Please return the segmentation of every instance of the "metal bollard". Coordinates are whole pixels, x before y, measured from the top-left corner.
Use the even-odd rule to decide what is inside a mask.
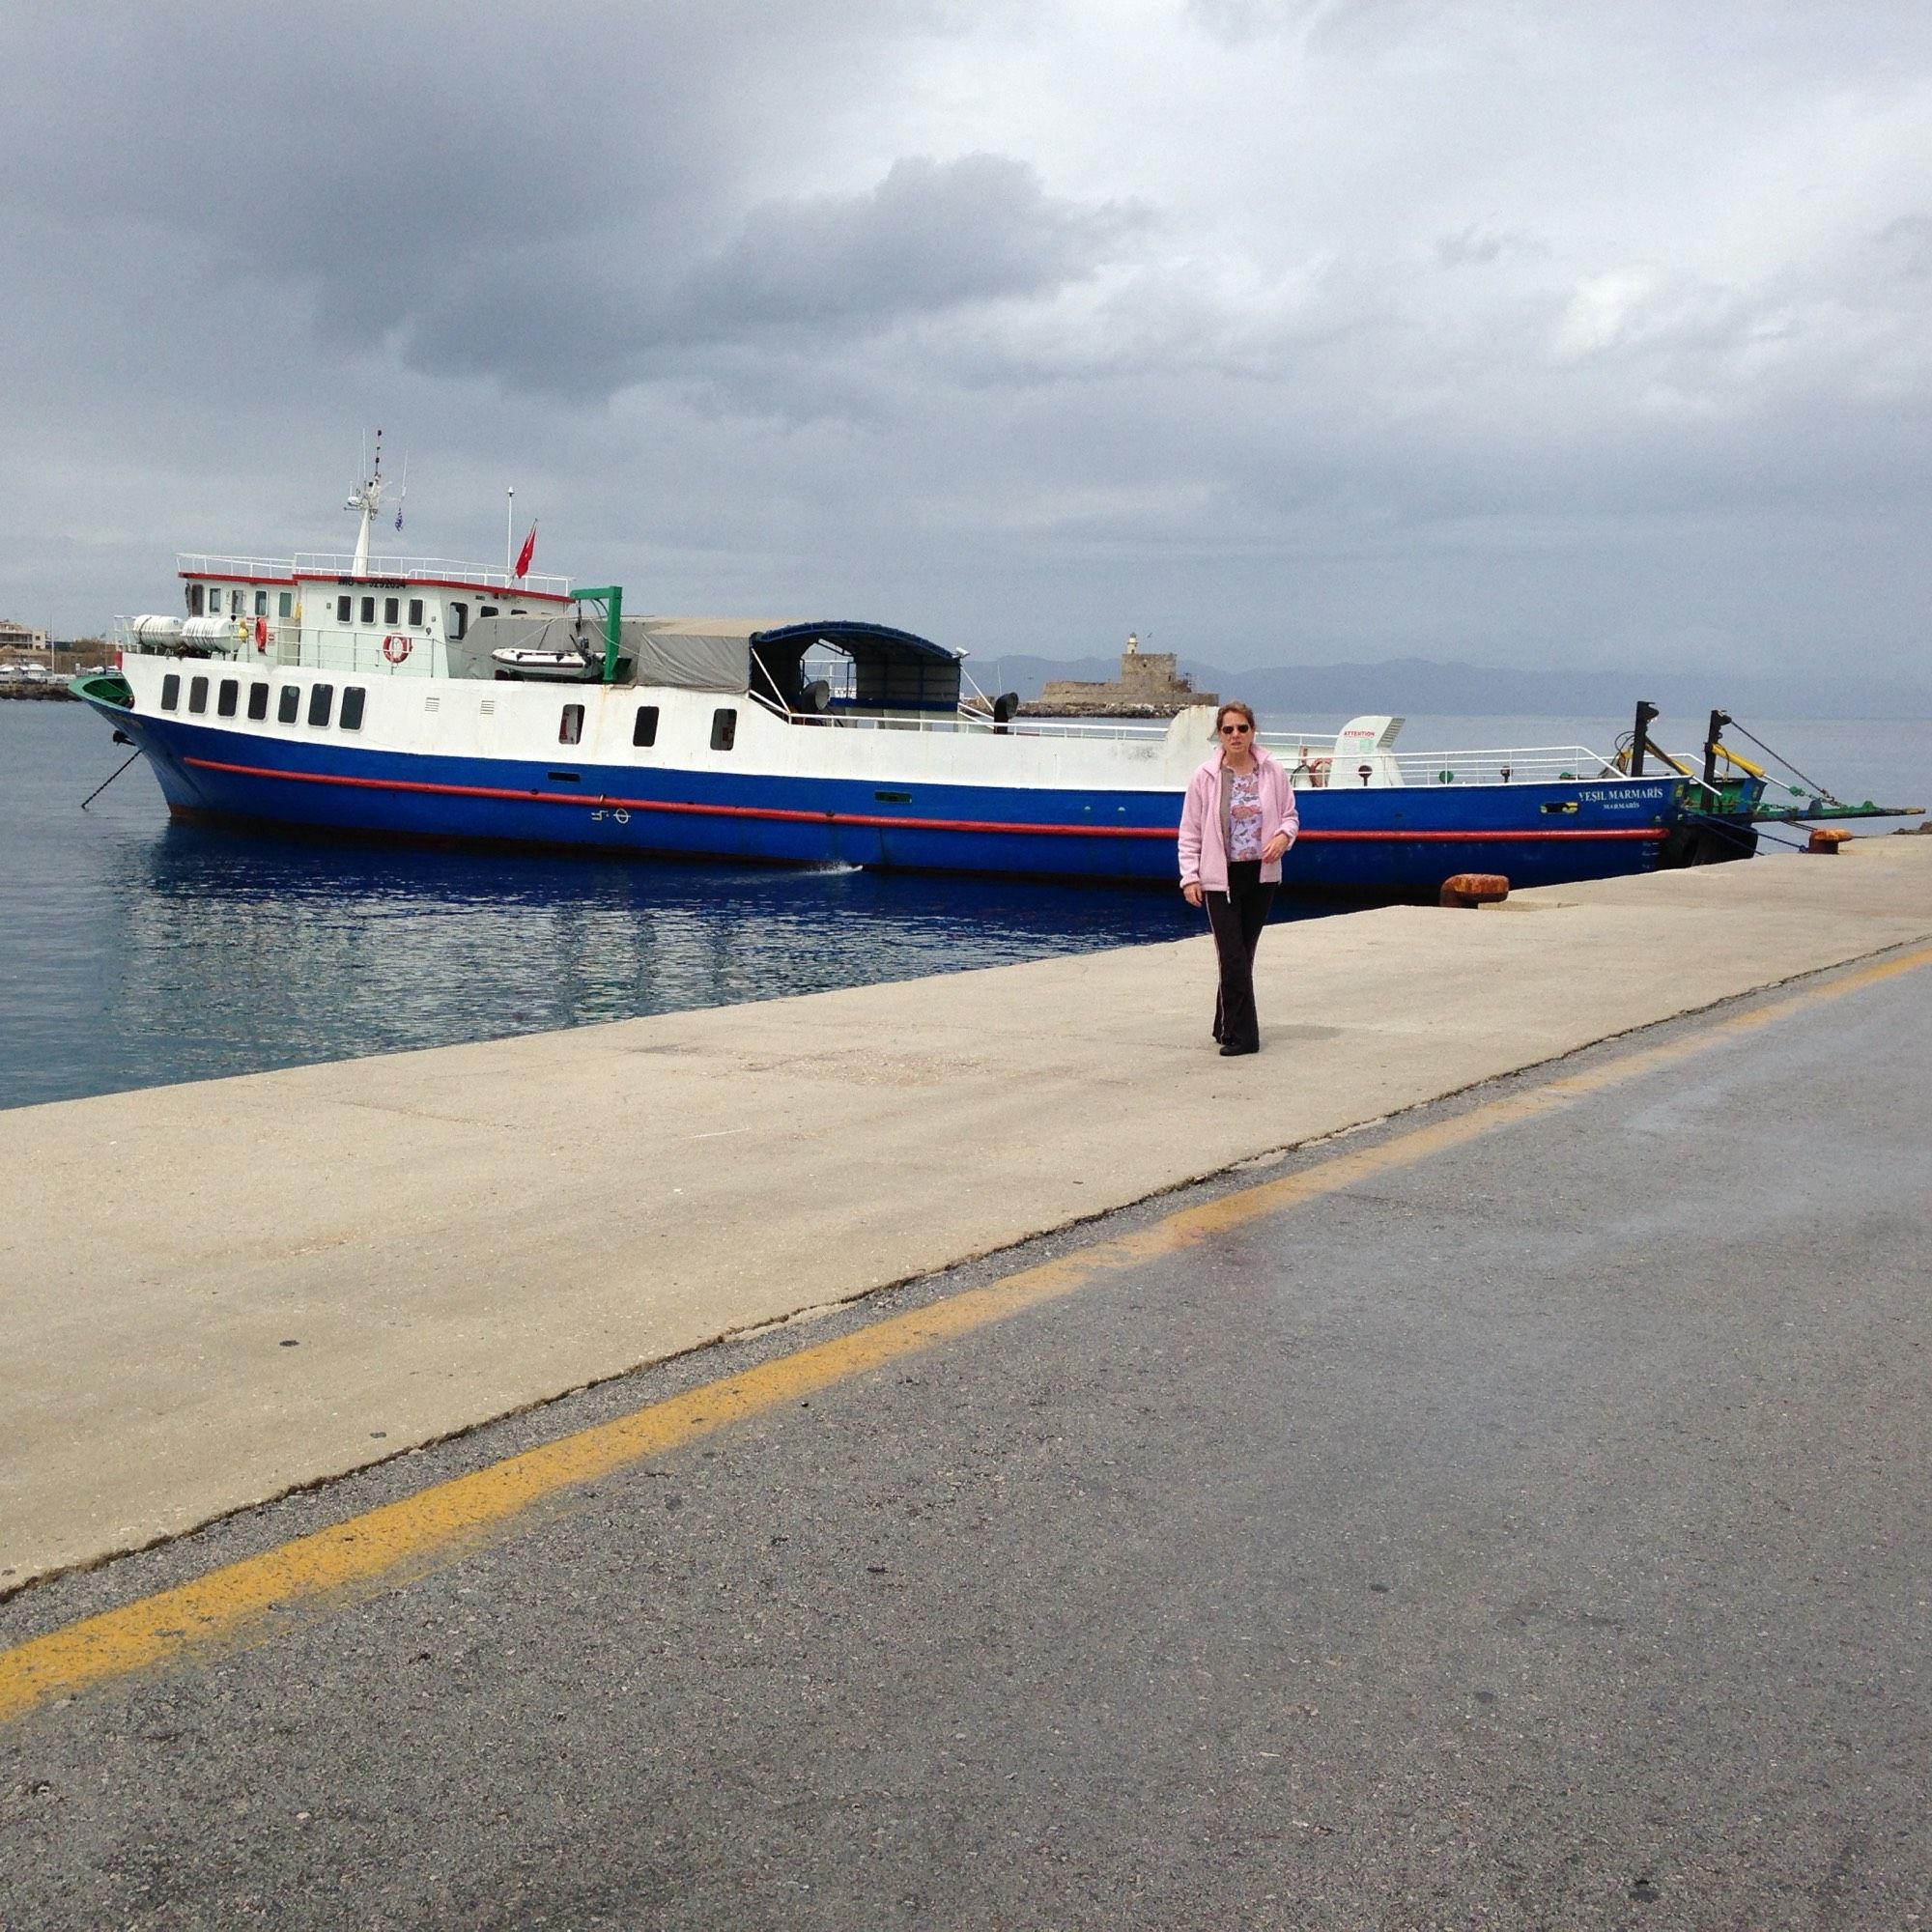
[[[1510,889],[1507,877],[1495,874],[1461,873],[1447,878],[1440,889],[1439,905],[1446,907],[1473,907],[1506,900]]]

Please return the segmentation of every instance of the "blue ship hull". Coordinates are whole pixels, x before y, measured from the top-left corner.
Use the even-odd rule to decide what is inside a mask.
[[[1085,790],[922,782],[888,791],[867,781],[487,758],[389,752],[332,741],[282,739],[128,710],[86,690],[80,694],[147,753],[172,811],[266,828],[557,848],[589,853],[1168,884],[1175,880],[1179,793],[1166,790]],[[1622,875],[1684,861],[1679,780],[1611,778],[1596,781],[1301,790],[1302,834],[1284,868],[1288,891],[1378,897],[1434,896],[1446,877],[1462,871],[1500,872],[1519,888]]]

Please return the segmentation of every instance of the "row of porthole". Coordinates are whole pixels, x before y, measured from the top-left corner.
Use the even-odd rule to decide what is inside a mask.
[[[330,724],[335,687],[325,682],[309,685],[307,724],[324,728]],[[709,748],[728,752],[735,748],[736,707],[719,707],[714,710]],[[338,727],[347,730],[360,729],[366,701],[365,687],[350,686],[343,690]],[[657,705],[639,705],[634,725],[634,745],[644,749],[655,745],[661,711]],[[223,678],[214,694],[216,717],[235,718],[241,708],[241,679]],[[558,742],[577,745],[582,739],[585,707],[579,702],[562,706]],[[277,722],[288,725],[300,721],[302,687],[291,684],[279,687]],[[187,713],[201,716],[208,712],[212,679],[204,674],[187,679]],[[245,716],[256,723],[267,720],[270,685],[259,680],[249,682]],[[172,672],[163,677],[159,709],[168,713],[180,710],[183,677]]]
[[[709,747],[716,752],[734,750],[737,707],[719,707],[714,710]],[[653,704],[641,704],[637,708],[633,738],[634,747],[648,748],[656,744],[660,718],[660,706]],[[577,745],[582,739],[585,708],[582,703],[567,703],[562,707],[558,743]]]
[[[383,624],[386,627],[393,627],[402,622],[402,601],[393,595],[383,599]],[[424,627],[424,601],[418,597],[408,601],[407,629],[420,629]],[[363,595],[360,600],[360,623],[372,628],[376,622],[377,599],[372,595]],[[336,622],[342,625],[351,624],[355,600],[349,595],[339,595],[336,601]]]
[[[714,710],[710,740],[711,750],[727,752],[734,749],[737,713],[736,707],[719,707]],[[660,718],[660,706],[653,704],[641,704],[637,708],[633,737],[634,747],[648,748],[656,744]],[[585,710],[582,703],[565,703],[561,712],[558,743],[577,745],[582,739]]]
[[[194,582],[186,586],[186,607],[189,616],[221,616],[222,591],[219,585]],[[234,618],[248,614],[247,607],[249,593],[238,588],[232,588],[227,592],[228,615]],[[265,616],[270,614],[269,601],[270,593],[263,588],[252,591],[252,615]],[[292,615],[294,601],[292,592],[284,590],[276,593],[276,615],[285,619]]]
[[[425,629],[425,601],[417,597],[408,600],[406,619],[403,615],[403,603],[396,595],[382,598],[382,625],[388,630],[400,625],[412,631]],[[469,608],[468,602],[452,601],[448,607],[450,640],[460,640],[468,634]],[[355,615],[355,600],[351,594],[337,596],[335,610],[337,624],[346,625],[358,620]],[[375,627],[378,599],[365,593],[359,600],[359,623],[365,627]],[[497,617],[501,607],[486,604],[479,607],[480,617]],[[527,611],[512,608],[510,616],[526,617]]]
[[[334,686],[323,682],[308,686],[307,724],[324,728],[330,724],[334,703]],[[352,686],[343,689],[338,724],[344,730],[358,730],[362,724],[366,695],[365,687]],[[276,721],[287,725],[300,722],[302,686],[290,684],[279,687]],[[224,677],[215,693],[215,713],[220,718],[236,718],[241,705],[241,680]],[[270,686],[262,680],[248,683],[245,716],[254,722],[267,720]],[[201,674],[188,679],[186,710],[191,714],[205,714],[209,707],[211,678]],[[176,672],[163,677],[159,709],[170,712],[180,709],[183,678]]]

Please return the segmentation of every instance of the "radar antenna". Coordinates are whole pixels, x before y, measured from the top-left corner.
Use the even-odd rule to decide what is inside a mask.
[[[368,576],[369,532],[383,501],[382,454],[382,430],[377,428],[375,441],[375,460],[347,500],[345,509],[359,514],[360,521],[352,570],[352,575],[359,580]]]

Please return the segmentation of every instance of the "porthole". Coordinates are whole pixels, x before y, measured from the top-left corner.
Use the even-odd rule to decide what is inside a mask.
[[[366,693],[363,687],[346,687],[343,693],[339,720],[340,728],[347,731],[359,730],[362,724]]]
[[[734,748],[736,724],[738,714],[735,707],[720,707],[714,711],[710,741],[710,748],[715,751],[729,752]]]
[[[299,686],[288,685],[280,688],[277,703],[277,722],[286,724],[294,724],[298,720],[300,699]]]
[[[307,719],[309,725],[319,727],[326,726],[329,724],[333,697],[333,688],[331,684],[318,683],[310,686]]]
[[[181,678],[178,673],[167,673],[163,679],[160,696],[160,708],[165,711],[174,711],[178,709],[180,697]]]
[[[580,702],[563,705],[561,713],[558,743],[574,745],[582,741],[585,706]]]
[[[654,747],[658,731],[660,707],[654,704],[644,704],[638,707],[634,727],[633,744],[637,747]]]
[[[188,710],[192,713],[204,713],[207,707],[210,680],[205,676],[195,676],[190,681],[189,690]]]
[[[247,703],[247,717],[253,721],[261,721],[267,718],[270,690],[269,684],[261,682],[255,682],[250,685]]]

